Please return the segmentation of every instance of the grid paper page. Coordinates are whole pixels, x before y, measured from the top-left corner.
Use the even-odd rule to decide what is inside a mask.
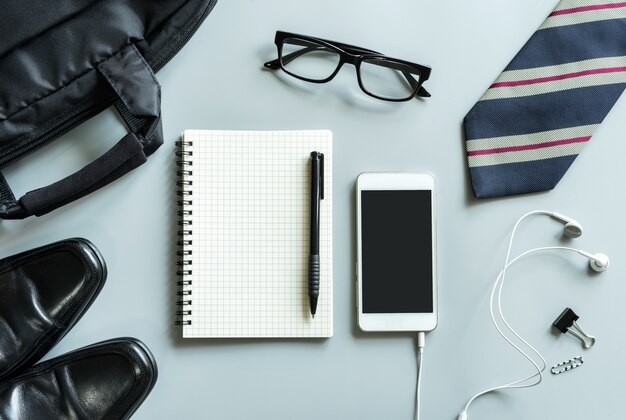
[[[329,337],[333,335],[332,295],[332,133],[328,131],[285,131],[263,132],[186,130],[183,134],[184,143],[191,142],[193,177],[192,231],[191,296],[191,325],[183,326],[183,337]],[[311,318],[308,294],[308,274],[310,203],[310,151],[319,151],[325,154],[325,198],[321,201],[320,226],[321,285],[316,317]]]

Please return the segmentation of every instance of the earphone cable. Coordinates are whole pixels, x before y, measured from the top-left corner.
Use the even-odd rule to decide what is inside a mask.
[[[415,409],[415,420],[420,420],[420,403],[421,385],[422,369],[423,357],[425,342],[425,332],[418,332],[418,340],[417,371],[417,382],[416,386]]]
[[[515,225],[510,239],[505,262],[503,269],[499,273],[493,286],[490,298],[490,312],[492,321],[498,332],[506,341],[528,360],[532,363],[536,370],[534,374],[518,380],[502,385],[485,390],[475,395],[469,400],[460,414],[459,419],[466,419],[469,407],[474,400],[483,395],[500,389],[523,388],[532,387],[541,383],[543,379],[543,371],[545,371],[547,364],[541,353],[516,332],[508,322],[504,316],[502,308],[502,292],[507,268],[525,256],[538,251],[555,250],[564,250],[574,252],[580,252],[576,249],[567,247],[542,247],[529,250],[517,256],[511,262],[509,260],[513,242],[516,231],[520,223],[526,218],[535,214],[545,214],[553,217],[553,213],[548,211],[538,210],[527,213],[519,218]],[[541,359],[541,366],[528,354],[508,337],[507,337],[498,324],[494,312],[494,298],[496,290],[498,291],[496,300],[498,311],[501,321],[511,333],[512,333]],[[524,383],[537,377],[539,377],[535,382],[527,384]]]
[[[530,376],[506,385],[506,388],[519,388],[536,386],[544,380],[542,375],[547,366],[546,362],[542,355],[529,343],[515,331],[505,318],[502,307],[502,291],[506,276],[506,271],[510,264],[529,254],[532,252],[526,252],[517,257],[511,262],[509,262],[515,235],[521,222],[530,216],[541,214],[551,216],[555,213],[544,210],[535,210],[522,215],[516,222],[510,238],[504,265],[494,284],[490,298],[490,312],[493,323],[499,333],[504,339],[527,359],[531,362],[537,371],[537,373]],[[498,289],[497,300],[498,314],[501,320],[508,330],[512,333],[541,359],[541,367],[534,361],[532,357],[525,352],[504,334],[500,328],[494,315],[494,292]],[[531,384],[519,385],[536,377],[539,376],[538,381]],[[535,249],[538,251],[548,249],[544,247]],[[549,249],[556,249],[561,247],[549,247]]]
[[[487,389],[473,396],[466,404],[458,419],[466,418],[469,407],[474,400],[479,397],[486,394],[497,390],[516,387],[524,387],[533,386],[541,382],[542,378],[542,371],[545,370],[546,364],[544,359],[535,349],[522,339],[542,360],[542,368],[526,353],[518,346],[509,339],[500,328],[496,320],[493,309],[494,307],[494,295],[496,290],[498,290],[498,304],[499,312],[509,330],[512,330],[511,326],[507,323],[503,316],[500,303],[502,286],[506,273],[507,267],[521,257],[520,255],[509,264],[510,255],[514,239],[517,229],[522,221],[531,215],[540,214],[552,215],[552,212],[541,210],[535,210],[522,215],[516,222],[512,231],[503,268],[498,275],[494,283],[490,297],[490,313],[492,321],[499,334],[513,347],[521,354],[533,364],[537,372],[527,377],[499,386]],[[539,381],[533,384],[519,385],[536,377],[539,374]],[[513,330],[514,335],[520,336]]]
[[[493,311],[493,298],[497,286],[503,287],[501,282],[503,271],[501,271],[498,276],[492,290],[491,305],[492,320],[497,330],[506,341],[534,365],[537,371],[531,375],[521,379],[502,385],[487,389],[473,396],[466,404],[458,419],[461,420],[467,418],[467,411],[474,400],[481,396],[491,392],[503,389],[522,388],[526,388],[535,386],[542,382],[542,373],[548,365],[542,355],[531,345],[516,332],[504,318],[500,307],[500,315],[510,331],[514,334],[540,357],[542,361],[541,363],[542,367],[537,363],[508,337],[504,333],[496,321]],[[536,248],[526,251],[516,257],[507,264],[507,268],[529,254],[542,251],[559,250],[563,250],[578,253],[579,250],[567,247],[551,246]],[[539,376],[539,380],[531,384],[522,384],[536,377]]]
[[[535,210],[522,215],[517,221],[513,229],[509,242],[504,266],[499,276],[494,284],[492,291],[490,302],[490,311],[493,323],[496,328],[502,337],[532,363],[537,370],[537,373],[529,377],[513,383],[506,388],[518,388],[535,386],[542,382],[543,378],[543,372],[548,367],[545,359],[540,352],[515,331],[505,318],[502,307],[502,291],[506,276],[506,270],[510,265],[524,256],[537,251],[554,250],[564,250],[574,252],[579,252],[578,250],[567,247],[558,247],[556,246],[536,248],[521,254],[509,263],[510,256],[515,235],[518,227],[523,220],[532,215],[542,214],[554,217],[556,213],[544,210]],[[505,336],[498,326],[493,311],[493,297],[497,286],[498,290],[497,299],[498,313],[502,321],[509,331],[512,333],[541,359],[541,368],[536,364],[532,358]],[[522,383],[539,375],[539,380],[535,383],[523,386],[514,386],[520,383]]]

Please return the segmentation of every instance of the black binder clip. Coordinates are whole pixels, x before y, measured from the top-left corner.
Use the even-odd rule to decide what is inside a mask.
[[[591,348],[596,342],[596,338],[584,332],[582,328],[578,324],[576,321],[580,318],[572,309],[568,307],[562,312],[552,325],[562,333],[568,333],[574,336],[580,340],[584,348],[587,349]]]

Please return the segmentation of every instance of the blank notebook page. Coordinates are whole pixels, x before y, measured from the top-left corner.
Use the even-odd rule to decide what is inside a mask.
[[[192,152],[192,175],[186,178],[193,183],[188,189],[192,191],[193,203],[190,207],[192,250],[189,304],[191,324],[183,327],[183,337],[329,337],[333,335],[332,293],[332,133],[328,131],[284,131],[264,132],[187,130],[183,134],[184,150]],[[321,287],[316,316],[311,318],[308,294],[308,272],[311,171],[310,154],[314,150],[325,154],[325,198],[321,202],[320,248],[321,270]]]

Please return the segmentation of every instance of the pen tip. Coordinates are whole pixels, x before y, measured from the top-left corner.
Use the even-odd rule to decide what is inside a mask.
[[[312,314],[312,318],[315,319],[315,314]]]

